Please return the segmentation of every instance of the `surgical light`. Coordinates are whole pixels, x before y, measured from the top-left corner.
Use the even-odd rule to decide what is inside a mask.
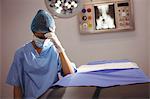
[[[81,0],[45,0],[45,3],[48,10],[52,15],[63,18],[67,18],[72,17],[78,13],[79,13],[82,7],[82,5]]]

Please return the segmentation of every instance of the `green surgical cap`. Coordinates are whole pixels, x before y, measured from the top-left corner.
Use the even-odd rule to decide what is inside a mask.
[[[31,28],[31,29],[34,34],[35,32],[44,33],[50,32],[49,27],[51,28],[55,28],[55,22],[53,17],[47,12],[43,10],[39,10],[35,16],[32,21]]]

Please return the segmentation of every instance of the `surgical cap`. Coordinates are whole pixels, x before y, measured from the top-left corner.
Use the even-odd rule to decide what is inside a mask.
[[[53,17],[47,12],[43,10],[39,10],[35,16],[32,21],[31,28],[32,32],[35,33],[35,32],[44,33],[50,32],[49,28],[55,28],[55,22]]]

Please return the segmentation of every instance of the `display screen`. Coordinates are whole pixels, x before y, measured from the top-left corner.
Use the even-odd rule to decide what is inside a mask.
[[[116,27],[115,15],[114,4],[112,3],[107,3],[103,4],[100,4],[94,5],[95,15],[95,29],[98,30],[113,29],[117,28]]]
[[[118,7],[126,6],[129,6],[129,4],[127,3],[120,3],[119,2]]]

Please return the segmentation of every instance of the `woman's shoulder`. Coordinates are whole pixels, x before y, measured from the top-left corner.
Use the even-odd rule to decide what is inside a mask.
[[[18,54],[16,55],[21,54],[25,51],[25,49],[30,47],[31,46],[31,42],[28,42],[26,43],[21,46],[17,48],[15,54]]]

